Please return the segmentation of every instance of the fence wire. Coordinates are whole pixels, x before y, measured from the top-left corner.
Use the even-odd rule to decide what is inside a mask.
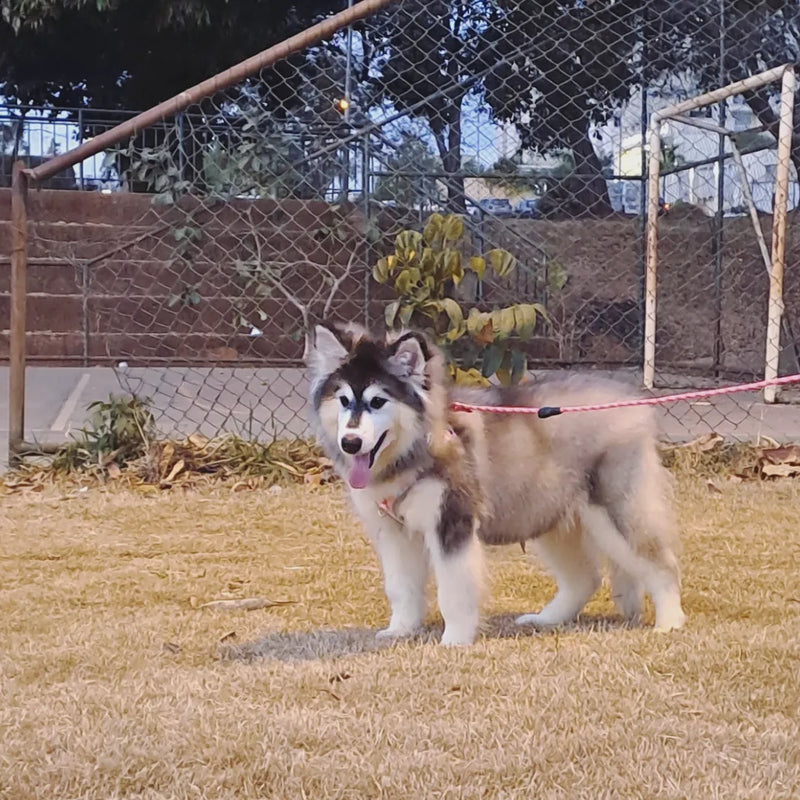
[[[642,365],[647,120],[652,111],[797,57],[799,9],[794,2],[748,3],[659,0],[574,2],[406,0],[197,104],[80,167],[80,184],[103,191],[51,193],[31,206],[30,362],[114,366],[125,389],[151,400],[165,435],[230,433],[260,439],[308,434],[302,332],[310,314],[378,329],[408,321],[435,329],[465,377],[513,381],[553,370],[588,368],[639,379]],[[714,385],[763,376],[769,277],[747,211],[747,194],[753,198],[766,239],[770,242],[776,161],[777,91],[770,87],[697,111],[697,118],[729,130],[743,157],[746,180],[733,161],[729,136],[672,121],[662,131],[656,362],[658,389]],[[774,420],[754,396],[731,396],[716,404],[668,408],[664,415],[666,436],[683,439],[714,430],[739,438],[800,436],[800,421]],[[782,374],[797,370],[800,285],[791,273],[798,247],[789,225]],[[792,151],[789,209],[798,203],[799,146]]]

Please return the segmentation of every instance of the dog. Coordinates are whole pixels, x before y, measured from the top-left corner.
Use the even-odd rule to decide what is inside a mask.
[[[574,620],[600,585],[603,561],[610,563],[613,598],[626,620],[639,620],[645,590],[653,600],[657,630],[679,629],[683,625],[676,529],[671,506],[669,476],[659,459],[653,410],[643,406],[565,414],[542,420],[533,414],[453,410],[452,402],[497,406],[532,407],[603,403],[636,396],[625,384],[586,375],[558,377],[507,388],[466,389],[448,381],[443,353],[425,335],[411,330],[376,339],[362,328],[319,323],[307,333],[305,359],[310,375],[310,405],[317,439],[348,488],[352,503],[379,555],[391,616],[379,637],[407,637],[419,631],[426,614],[426,584],[431,567],[436,581],[438,606],[445,623],[442,644],[465,645],[475,641],[484,578],[483,545],[533,542],[540,556],[557,581],[556,595],[541,611],[518,616],[518,625],[557,626]]]

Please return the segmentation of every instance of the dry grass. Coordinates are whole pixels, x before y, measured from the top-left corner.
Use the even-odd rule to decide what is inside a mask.
[[[679,493],[684,532],[686,630],[667,636],[616,625],[607,592],[597,596],[580,625],[558,633],[511,636],[508,615],[537,608],[549,598],[553,584],[516,549],[493,550],[487,633],[472,649],[450,650],[424,640],[376,650],[372,631],[387,619],[378,566],[336,487],[231,492],[230,487],[142,494],[126,489],[59,490],[52,487],[0,498],[0,643],[0,798],[237,798],[254,797],[539,798],[789,798],[800,794],[800,486],[790,481],[729,484],[681,479]],[[202,603],[227,597],[257,597],[293,603],[247,612],[201,608]]]

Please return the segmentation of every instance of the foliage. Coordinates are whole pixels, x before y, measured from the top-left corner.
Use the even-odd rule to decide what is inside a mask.
[[[440,160],[433,154],[425,142],[411,131],[403,130],[400,141],[382,163],[382,171],[393,174],[389,176],[382,176],[378,182],[374,195],[376,200],[392,200],[410,208],[429,204],[437,198],[437,180],[429,174],[440,172],[442,168]],[[401,173],[419,173],[419,177],[406,175]]]
[[[493,249],[480,256],[463,257],[465,230],[463,221],[459,216],[434,213],[428,219],[422,233],[406,229],[396,236],[394,253],[378,260],[373,269],[373,276],[380,283],[391,283],[399,298],[386,305],[385,316],[387,328],[412,325],[429,330],[437,342],[451,355],[450,372],[457,382],[486,384],[489,377],[496,376],[503,385],[516,384],[525,373],[527,365],[525,354],[515,345],[530,338],[539,318],[546,318],[545,309],[539,304],[518,304],[488,311],[471,308],[466,315],[460,303],[450,295],[450,290],[460,285],[468,271],[483,281],[488,268],[499,278],[508,277],[517,267],[515,256],[505,250]],[[475,345],[478,351],[474,361],[480,364],[480,371],[464,360]],[[456,343],[474,345],[463,348],[460,359]]]
[[[15,0],[3,3],[0,24],[0,90],[7,100],[72,107],[143,109],[149,107],[299,31],[311,24],[318,16],[343,9],[346,0],[123,0]],[[285,81],[285,75],[274,72],[276,92]],[[294,60],[285,66],[297,67]]]
[[[471,95],[476,98],[475,79],[495,58],[486,46],[486,32],[494,15],[492,4],[459,0],[407,0],[378,16],[373,24],[380,36],[376,37],[376,60],[379,65],[386,98],[392,102],[399,112],[427,120],[436,145],[443,170],[447,175],[448,210],[464,214],[466,206],[463,178],[461,171],[462,117],[465,100]]]
[[[127,398],[110,395],[108,401],[96,401],[88,406],[90,415],[87,427],[81,428],[77,437],[56,455],[53,466],[55,470],[68,472],[88,468],[106,469],[113,464],[120,467],[140,457],[145,453],[154,434],[155,422],[147,401],[133,396]]]

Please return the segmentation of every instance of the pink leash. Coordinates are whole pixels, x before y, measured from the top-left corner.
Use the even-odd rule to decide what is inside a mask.
[[[534,414],[543,419],[564,413],[593,411],[662,404],[679,401],[699,399],[761,389],[770,386],[800,383],[800,373],[778,378],[708,390],[701,390],[649,398],[641,398],[597,404],[568,406],[546,406],[540,407],[477,405],[455,402],[450,405],[452,410],[459,412],[511,413]]]

